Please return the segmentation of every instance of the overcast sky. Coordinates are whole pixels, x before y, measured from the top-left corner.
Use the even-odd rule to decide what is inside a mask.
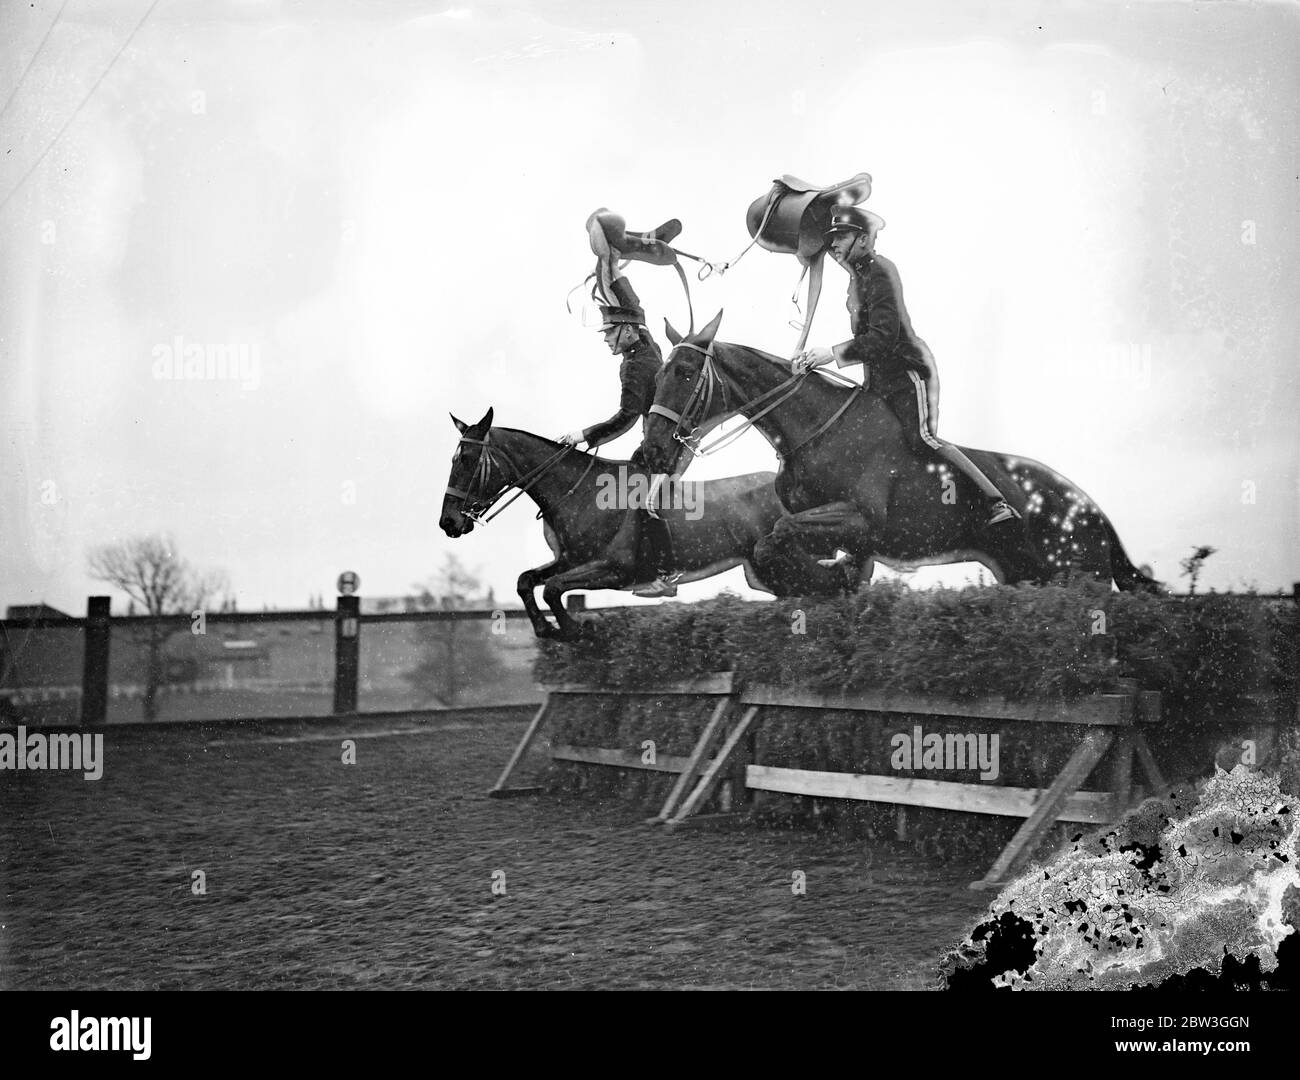
[[[500,423],[553,435],[606,418],[618,403],[617,362],[564,299],[592,267],[583,224],[592,209],[608,205],[639,229],[679,216],[682,248],[722,260],[746,244],[745,209],[783,172],[828,184],[865,170],[875,178],[869,206],[888,221],[878,247],[898,265],[914,326],[933,348],[942,377],[942,436],[1039,459],[1076,481],[1110,515],[1132,558],[1171,582],[1192,545],[1214,544],[1205,584],[1287,589],[1300,575],[1297,203],[1300,15],[1283,4],[825,2],[814,11],[783,3],[478,3],[162,0],[35,170],[31,170],[149,8],[148,0],[70,0],[50,32],[60,2],[0,3],[0,103],[18,86],[0,121],[0,605],[44,601],[78,614],[97,585],[84,572],[88,546],[153,531],[172,531],[184,557],[227,572],[242,607],[301,606],[345,568],[360,572],[365,595],[396,595],[431,577],[451,550],[507,597],[518,572],[549,557],[531,507],[522,499],[487,529],[450,542],[436,525],[456,435],[446,413],[476,421],[491,404]],[[724,307],[721,337],[788,355],[796,261],[755,248],[731,273],[693,288],[702,320]],[[256,378],[219,382],[159,378],[159,357],[181,344],[228,345],[258,359]],[[684,329],[685,309],[673,271],[634,263],[630,273],[662,342],[662,315]],[[831,264],[810,343],[832,344],[849,336],[842,271]],[[690,473],[701,478],[776,466],[768,445],[754,432]],[[740,584],[739,572],[682,589],[686,599]],[[607,448],[619,457],[635,449],[639,431]]]

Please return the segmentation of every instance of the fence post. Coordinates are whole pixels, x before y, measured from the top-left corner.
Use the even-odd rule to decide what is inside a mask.
[[[335,678],[333,712],[337,714],[357,713],[357,696],[359,665],[359,611],[360,597],[355,595],[338,595],[335,622]]]
[[[106,718],[108,696],[109,662],[111,634],[110,619],[111,598],[107,596],[92,596],[88,598],[84,638],[84,656],[81,703],[81,726],[104,725]]]

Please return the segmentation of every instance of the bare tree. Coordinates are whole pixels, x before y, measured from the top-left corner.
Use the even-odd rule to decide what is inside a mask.
[[[1195,595],[1197,584],[1205,561],[1218,550],[1212,546],[1204,545],[1194,547],[1192,553],[1180,561],[1182,576],[1189,577],[1189,595]]]
[[[151,617],[139,639],[148,645],[143,710],[146,721],[156,719],[158,690],[163,680],[163,646],[174,631],[161,622],[161,616],[203,611],[210,600],[228,588],[225,575],[219,571],[200,571],[178,556],[173,537],[155,534],[96,547],[88,553],[88,571],[91,576],[107,583],[124,593]]]
[[[503,669],[499,646],[494,640],[487,622],[451,620],[422,624],[416,628],[419,656],[416,666],[404,674],[404,678],[419,691],[448,705],[462,704],[468,693],[478,690],[480,697]],[[454,554],[448,552],[443,566],[431,582],[414,585],[407,601],[407,610],[462,610],[484,603],[485,589],[475,573],[465,568]]]

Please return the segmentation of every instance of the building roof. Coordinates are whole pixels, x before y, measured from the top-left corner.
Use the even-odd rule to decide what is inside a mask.
[[[52,618],[69,618],[73,617],[42,602],[34,605],[11,605],[7,607],[5,619]]]

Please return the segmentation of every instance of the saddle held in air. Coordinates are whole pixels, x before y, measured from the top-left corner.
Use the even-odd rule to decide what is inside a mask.
[[[836,207],[857,205],[870,197],[872,184],[870,175],[862,172],[841,183],[821,187],[788,174],[774,181],[771,190],[750,205],[746,218],[747,229],[754,241],[769,251],[796,255],[809,279],[807,310],[796,352],[802,351],[805,346],[820,293],[826,244],[825,235],[831,224],[831,216]]]
[[[678,259],[678,253],[669,243],[681,233],[682,223],[677,219],[670,219],[655,229],[643,232],[632,232],[627,229],[625,219],[620,215],[601,206],[587,218],[586,226],[592,251],[597,257],[596,280],[600,281],[600,264],[604,261],[630,260],[665,266],[672,265],[677,272],[687,300],[691,327],[693,332],[693,310],[688,283]]]
[[[671,219],[655,229],[644,232],[628,232],[623,216],[601,207],[589,216],[586,226],[592,242],[593,253],[602,258],[611,252],[616,258],[647,262],[656,265],[670,265],[676,262],[677,254],[669,245],[681,232],[682,225],[679,219]]]

